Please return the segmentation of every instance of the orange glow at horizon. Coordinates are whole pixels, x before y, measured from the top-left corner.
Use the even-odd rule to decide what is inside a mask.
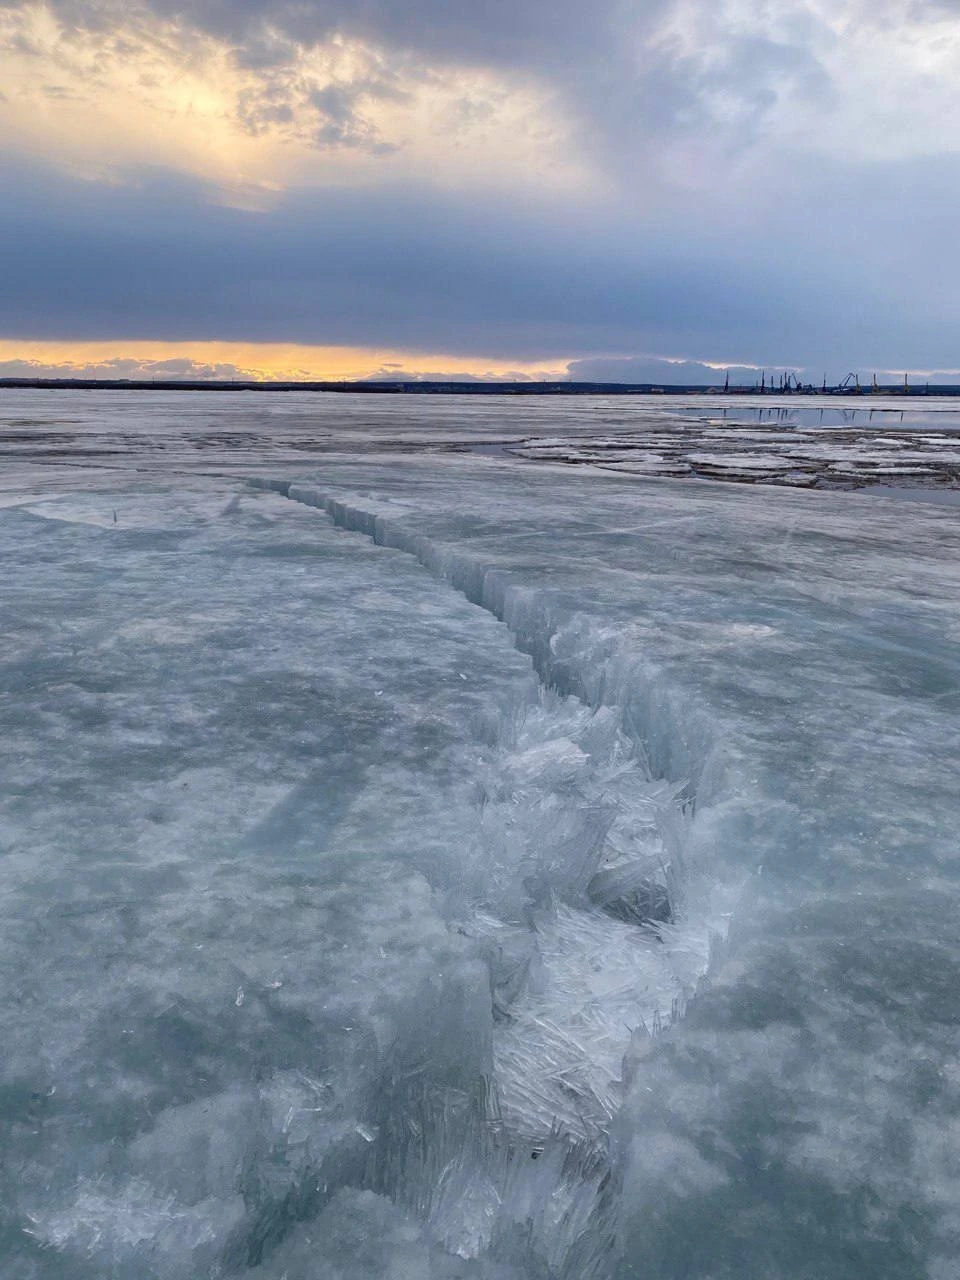
[[[566,359],[549,363],[344,346],[216,341],[182,342],[160,341],[20,341],[0,338],[0,376],[139,378],[236,378],[270,381],[357,381],[377,375],[457,375],[482,378],[558,378],[566,376]],[[13,372],[11,365],[26,365],[24,372]]]

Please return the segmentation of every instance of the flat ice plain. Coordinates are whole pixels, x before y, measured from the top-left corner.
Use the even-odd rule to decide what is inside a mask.
[[[891,401],[905,422],[844,421],[763,418],[754,402],[563,400],[13,391],[0,397],[0,554],[2,558],[0,930],[0,1274],[4,1280],[909,1280],[960,1276],[960,785],[960,569],[952,405]]]

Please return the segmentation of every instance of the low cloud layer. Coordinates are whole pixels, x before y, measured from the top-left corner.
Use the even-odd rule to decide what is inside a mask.
[[[259,371],[240,367],[228,362],[207,363],[189,358],[157,360],[121,356],[98,361],[60,361],[48,362],[32,359],[0,360],[0,379],[89,379],[139,381],[145,380],[156,381],[172,380],[203,381],[248,380],[258,378]]]

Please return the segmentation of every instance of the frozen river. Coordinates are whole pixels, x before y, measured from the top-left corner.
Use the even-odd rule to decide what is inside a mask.
[[[426,397],[22,392],[0,395],[2,993],[0,997],[0,1276],[21,1280],[951,1280],[960,1274],[960,786],[960,570],[952,405],[894,403],[881,422],[762,418],[758,405]]]

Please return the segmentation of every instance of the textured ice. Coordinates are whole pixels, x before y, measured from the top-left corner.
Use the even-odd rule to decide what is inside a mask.
[[[948,1278],[959,1266],[960,928],[957,923],[958,535],[954,510],[874,497],[637,478],[461,451],[511,436],[584,432],[609,406],[369,402],[218,396],[17,396],[0,405],[11,424],[0,535],[4,572],[0,769],[3,779],[0,1058],[0,1274],[13,1280],[285,1280],[618,1280],[629,1277]]]

